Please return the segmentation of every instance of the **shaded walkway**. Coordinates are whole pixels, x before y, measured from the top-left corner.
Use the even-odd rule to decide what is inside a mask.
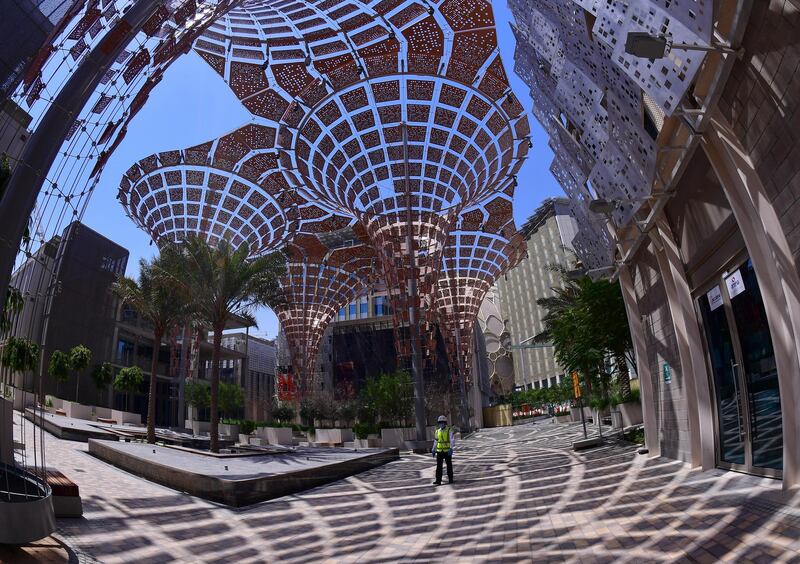
[[[48,460],[81,486],[85,515],[83,519],[59,519],[59,533],[78,554],[104,562],[265,562],[345,562],[445,561],[630,562],[800,561],[800,514],[791,495],[781,492],[779,482],[730,472],[693,472],[680,462],[638,455],[633,445],[615,444],[582,453],[573,453],[568,446],[580,432],[580,424],[539,424],[481,431],[458,446],[455,456],[456,485],[432,488],[433,459],[415,455],[337,483],[237,511],[200,500],[126,474],[88,455],[86,445],[48,437]]]

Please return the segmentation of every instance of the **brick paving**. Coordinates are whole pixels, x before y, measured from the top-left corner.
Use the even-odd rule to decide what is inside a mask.
[[[84,519],[60,519],[58,534],[82,561],[117,562],[528,562],[800,562],[800,495],[782,492],[778,481],[718,470],[701,472],[676,461],[636,454],[637,446],[618,442],[578,454],[569,449],[572,440],[580,435],[580,424],[538,423],[508,428],[483,430],[457,445],[455,456],[456,484],[432,487],[433,458],[415,455],[327,486],[238,510],[197,499],[128,474],[88,455],[86,445],[47,437],[48,464],[57,467],[79,485],[84,504]]]

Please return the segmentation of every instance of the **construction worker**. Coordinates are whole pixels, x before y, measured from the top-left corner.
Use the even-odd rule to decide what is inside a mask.
[[[447,467],[448,481],[452,484],[454,480],[452,462],[452,448],[454,437],[452,428],[447,426],[447,419],[443,414],[437,419],[438,427],[435,432],[432,454],[436,459],[437,463],[436,470],[436,478],[432,485],[436,486],[441,485],[443,464],[446,460]]]

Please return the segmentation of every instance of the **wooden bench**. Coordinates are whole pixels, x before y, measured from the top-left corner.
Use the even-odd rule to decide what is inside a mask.
[[[116,420],[112,418],[98,417],[96,418],[98,422],[110,424],[116,424]]]
[[[54,511],[56,517],[80,517],[82,514],[82,505],[79,490],[79,486],[58,470],[48,468],[43,472],[38,472],[38,475],[43,478],[51,488]]]
[[[65,410],[61,409],[56,409],[55,412],[56,415],[65,416],[66,416],[66,414]]]

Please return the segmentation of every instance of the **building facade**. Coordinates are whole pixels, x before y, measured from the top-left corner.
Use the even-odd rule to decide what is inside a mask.
[[[552,268],[555,264],[570,270],[574,266],[575,258],[572,243],[577,231],[576,221],[570,214],[569,201],[563,198],[546,200],[521,228],[527,242],[527,257],[497,281],[496,285],[504,319],[507,323],[513,347],[532,347],[528,348],[512,348],[515,371],[515,383],[517,387],[532,388],[550,387],[559,382],[564,372],[555,359],[552,347],[533,344],[533,338],[544,331],[543,318],[545,311],[535,302],[539,299],[553,295],[552,288],[561,285],[561,275]]]
[[[275,340],[269,340],[256,337],[243,332],[223,334],[222,345],[246,356],[240,359],[228,359],[222,362],[222,370],[226,378],[237,383],[243,388],[245,396],[244,414],[245,418],[258,421],[268,420],[270,415],[270,409],[276,394],[276,372],[277,360]]]
[[[800,145],[797,133],[800,116],[800,83],[797,79],[800,1],[756,2],[734,0],[693,4],[692,12],[684,4],[560,1],[515,3],[518,72],[531,87],[538,114],[558,154],[553,169],[582,221],[577,251],[588,268],[620,280],[626,303],[642,397],[648,452],[682,460],[703,468],[720,467],[783,479],[785,488],[800,484],[800,368]],[[676,49],[654,59],[642,58],[625,34],[632,31],[665,35],[678,43],[694,43],[711,51]],[[590,199],[608,217],[591,213]],[[588,94],[581,99],[572,95],[577,88]]]
[[[40,368],[44,393],[85,404],[111,407],[140,413],[146,419],[153,344],[152,327],[132,308],[122,304],[112,293],[112,284],[126,270],[129,253],[126,249],[79,222],[73,222],[61,234],[40,248],[16,270],[12,278],[12,286],[20,290],[25,305],[12,321],[10,334],[32,340],[41,346]],[[162,426],[179,427],[183,425],[179,383],[183,375],[202,380],[208,380],[212,347],[205,332],[199,330],[189,341],[186,355],[182,354],[182,333],[176,329],[159,344],[157,379],[156,423]],[[140,366],[146,379],[139,392],[128,395],[109,388],[98,389],[91,376],[93,368],[106,362],[110,363],[115,372],[124,367]],[[66,382],[58,383],[47,375],[51,355],[57,350],[64,352],[79,344],[88,347],[92,354],[91,365],[81,373],[70,375]],[[224,345],[221,358],[224,365],[246,362],[246,353]],[[3,382],[16,387],[23,386],[22,375],[10,373],[7,368],[0,368]]]

